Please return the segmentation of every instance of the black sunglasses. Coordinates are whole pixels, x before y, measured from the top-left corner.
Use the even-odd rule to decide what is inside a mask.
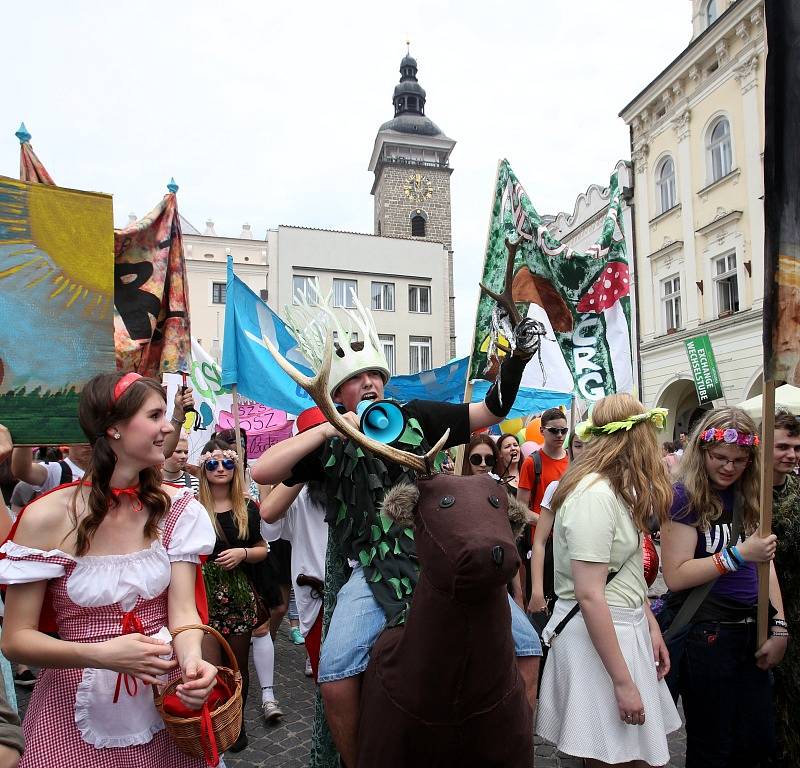
[[[495,464],[495,458],[492,454],[484,456],[479,454],[473,454],[469,456],[469,462],[474,466],[479,466],[484,464],[488,467],[493,467]]]
[[[226,458],[222,460],[214,459],[210,459],[206,461],[204,466],[207,471],[215,471],[221,463],[223,468],[226,470],[231,470],[235,468],[236,464],[235,460]]]
[[[568,428],[545,427],[544,430],[554,435],[558,435],[563,436],[567,434],[569,430]]]

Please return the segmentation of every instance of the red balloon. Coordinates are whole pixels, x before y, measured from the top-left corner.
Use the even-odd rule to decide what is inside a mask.
[[[643,539],[643,562],[645,579],[648,587],[652,586],[658,574],[660,561],[657,550],[651,536],[647,533]]]

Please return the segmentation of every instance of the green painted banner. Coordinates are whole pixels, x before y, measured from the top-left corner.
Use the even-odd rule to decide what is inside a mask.
[[[699,336],[684,340],[700,406],[724,397],[718,369],[710,339],[707,333]]]

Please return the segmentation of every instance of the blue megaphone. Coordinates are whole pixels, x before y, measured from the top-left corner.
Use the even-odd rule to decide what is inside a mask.
[[[392,443],[403,434],[406,426],[406,417],[399,403],[392,400],[361,400],[357,406],[356,412],[360,419],[360,429],[366,436],[385,444]]]

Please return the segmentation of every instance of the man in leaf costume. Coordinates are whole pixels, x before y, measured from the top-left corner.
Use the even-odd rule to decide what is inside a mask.
[[[270,448],[252,469],[256,482],[293,484],[315,480],[325,483],[328,501],[326,519],[330,526],[326,581],[324,638],[318,677],[332,738],[346,766],[355,766],[361,677],[369,662],[369,651],[383,628],[404,623],[419,574],[413,530],[381,513],[381,505],[386,491],[400,483],[415,483],[415,471],[377,457],[351,440],[344,439],[328,422]],[[354,297],[355,309],[346,312],[351,326],[343,326],[327,300],[317,295],[313,304],[303,301],[297,306],[285,310],[302,352],[317,371],[323,366],[323,349],[330,333],[336,341],[329,377],[329,392],[347,420],[358,426],[357,405],[362,400],[380,400],[390,374],[370,312]],[[537,349],[538,337],[523,320],[518,326],[495,383],[483,402],[456,405],[416,399],[403,405],[406,427],[393,446],[423,456],[449,428],[450,434],[444,448],[468,442],[471,432],[503,421],[514,402],[525,365]],[[512,626],[520,671],[528,684],[535,686],[541,647],[523,612],[512,602]],[[324,758],[312,756],[312,765],[331,765]],[[316,733],[314,749],[318,749],[322,734]]]

